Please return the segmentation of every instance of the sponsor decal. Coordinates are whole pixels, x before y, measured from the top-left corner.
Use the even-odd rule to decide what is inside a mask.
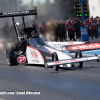
[[[77,49],[84,50],[92,49],[96,49],[100,48],[100,43],[95,43],[91,44],[87,44],[81,45],[72,46],[68,47],[69,50],[73,50],[76,51]]]
[[[81,31],[83,35],[87,34],[87,28],[82,28]]]
[[[27,45],[27,54],[26,52],[28,64],[44,64],[44,60],[45,61],[41,53],[37,48],[31,47]]]
[[[88,30],[86,28],[82,28],[81,31],[83,32]]]
[[[45,61],[41,53],[38,49],[31,47],[27,45],[27,46],[29,49],[28,53],[31,55],[28,55],[28,63],[30,59],[30,63],[31,62],[41,63],[42,65],[42,61],[44,61]],[[43,63],[44,63],[44,62],[43,62]]]
[[[39,63],[39,60],[37,59],[32,59],[32,62]]]
[[[47,62],[47,66],[50,66],[61,65],[74,63],[83,62],[95,60],[99,60],[99,57],[95,56],[91,57],[81,58],[75,59],[65,60],[59,61]]]
[[[32,61],[32,62],[37,63],[39,63],[38,56],[38,52],[35,50],[30,50]]]
[[[14,12],[4,12],[3,15],[9,15],[18,14],[22,14],[29,13],[29,11],[18,11]]]
[[[63,63],[61,64],[66,63],[74,62],[81,61],[88,60],[88,58],[85,58],[81,59],[76,59],[64,61],[58,62],[60,61],[56,62],[53,63],[57,64],[59,64]]]
[[[23,55],[20,55],[17,60],[18,60],[19,63],[25,63],[26,59],[27,58]]]
[[[30,49],[31,57],[34,58],[38,58],[38,54],[37,51],[33,50],[31,51]]]
[[[52,57],[50,57],[46,56],[46,59],[52,60]]]

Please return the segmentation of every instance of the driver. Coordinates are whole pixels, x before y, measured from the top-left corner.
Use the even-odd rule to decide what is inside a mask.
[[[35,21],[32,22],[32,27],[34,27],[38,28],[38,27],[35,23]]]

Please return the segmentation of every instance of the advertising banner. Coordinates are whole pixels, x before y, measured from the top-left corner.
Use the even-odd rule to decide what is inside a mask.
[[[82,27],[80,28],[81,34],[81,41],[88,41],[89,40],[88,36],[88,32],[86,27]]]
[[[91,50],[89,51],[94,50],[100,49],[100,43],[90,43],[92,44],[87,44],[75,45],[69,46],[65,46],[64,45],[63,50],[67,51],[66,50],[70,53],[74,52],[78,49],[82,51],[87,51]]]

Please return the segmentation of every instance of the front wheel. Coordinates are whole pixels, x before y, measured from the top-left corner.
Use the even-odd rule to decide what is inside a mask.
[[[80,50],[76,50],[75,54],[75,58],[79,58],[82,57],[82,54]],[[81,63],[77,63],[77,66],[80,68],[84,67],[83,66],[83,62],[79,62]]]
[[[55,51],[52,55],[52,61],[58,61],[58,56],[56,52]],[[59,65],[55,66],[53,66],[54,70],[57,71],[58,71],[59,67]]]

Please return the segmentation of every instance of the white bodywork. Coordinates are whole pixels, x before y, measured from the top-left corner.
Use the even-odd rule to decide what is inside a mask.
[[[44,59],[40,52],[38,51],[40,50],[27,46],[26,55],[28,62],[28,64],[44,64]]]
[[[51,46],[52,47],[58,50],[62,50],[63,46],[70,45],[76,45],[81,44],[85,44],[85,42],[80,42],[82,41],[78,42],[77,41],[75,42],[46,42],[46,44]]]
[[[47,49],[51,52],[51,53],[56,52],[58,56],[58,60],[60,60],[71,59],[73,58],[64,53],[55,49],[53,49],[49,47],[44,47]],[[68,65],[64,65],[65,68],[66,67],[72,67],[71,64],[66,64]],[[63,67],[63,64],[62,66],[59,67]]]
[[[91,57],[80,58],[72,59],[73,58],[64,53],[58,50],[51,48],[47,46],[44,46],[44,48],[45,48],[52,54],[54,52],[56,52],[58,56],[58,61],[55,61],[47,62],[47,66],[52,66],[59,65],[59,67],[72,67],[73,62],[74,63],[83,62],[95,60],[99,60],[99,57],[95,56]],[[28,46],[27,45],[26,55],[28,63],[29,64],[43,64],[44,66],[45,62],[45,61],[42,55],[38,49]]]
[[[43,64],[44,66],[44,61],[45,61],[42,55],[38,49],[31,47],[27,46],[26,55],[28,63],[29,64]],[[59,61],[60,60],[71,59],[73,58],[64,53],[55,49],[48,47],[44,46],[46,49],[52,53],[55,52],[57,53]],[[68,65],[64,65],[64,67],[71,67],[71,64],[66,64]],[[63,67],[63,65],[60,65],[60,67]]]

